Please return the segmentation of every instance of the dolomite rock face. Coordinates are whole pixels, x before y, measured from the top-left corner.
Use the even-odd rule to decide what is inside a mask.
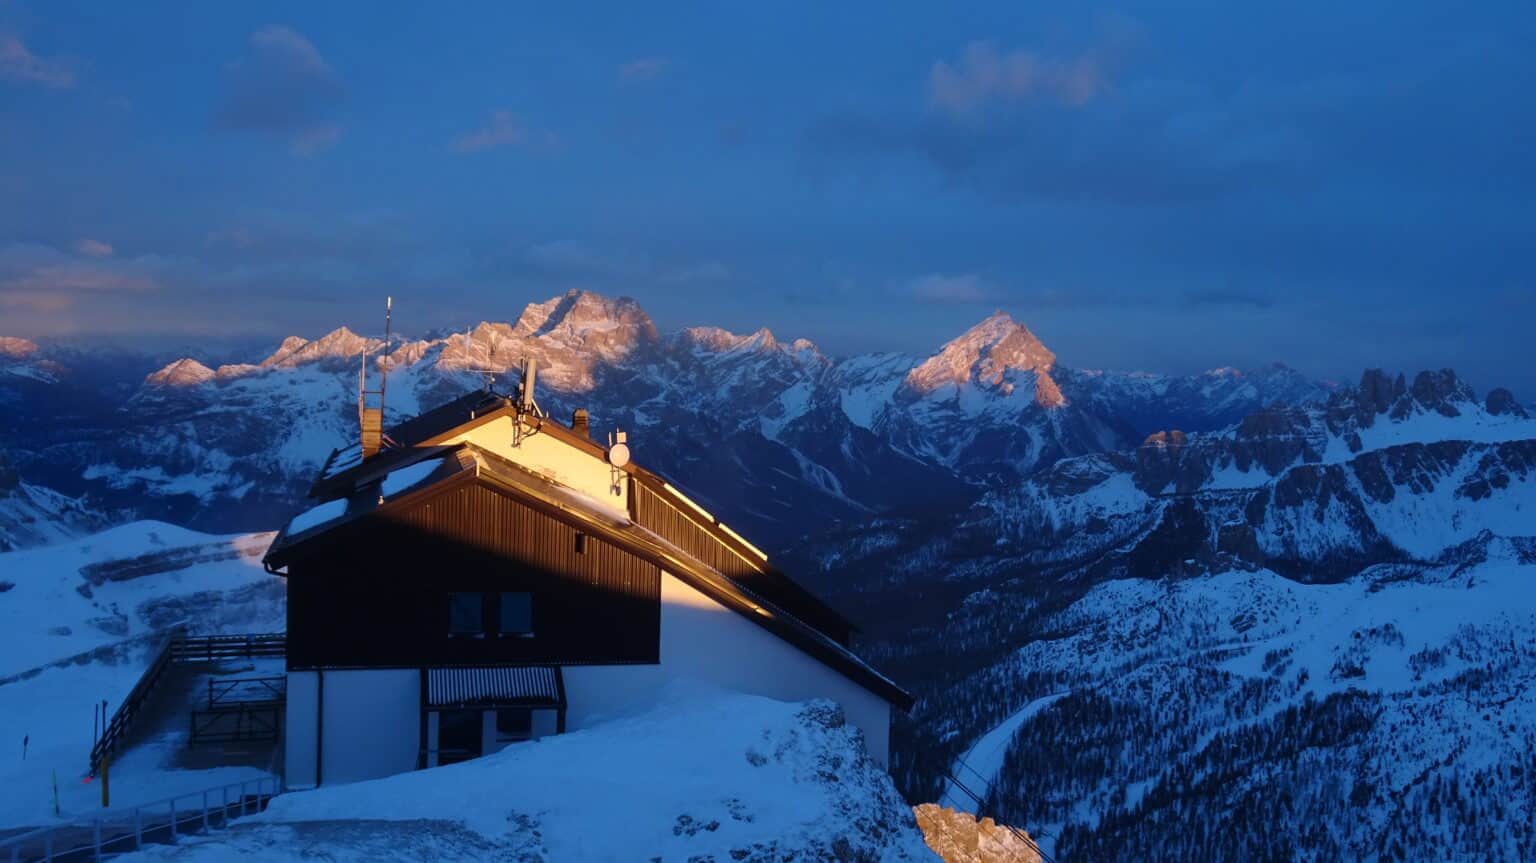
[[[1025,833],[996,823],[989,817],[978,820],[972,815],[934,804],[923,804],[913,808],[927,844],[945,863],[1038,863],[1042,858],[1029,842]]]

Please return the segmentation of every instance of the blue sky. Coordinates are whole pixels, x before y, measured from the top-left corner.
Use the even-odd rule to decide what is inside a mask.
[[[556,4],[110,4],[0,0],[0,332],[185,342],[318,334],[339,323],[374,329],[381,296],[393,294],[408,331],[514,317],[525,303],[574,287],[637,297],[664,329],[704,323],[811,338],[833,354],[885,348],[925,353],[998,307],[1026,322],[1070,365],[1178,372],[1281,360],[1313,374],[1352,379],[1361,367],[1455,367],[1481,386],[1504,384],[1536,396],[1531,330],[1536,321],[1536,112],[1524,82],[1536,78],[1536,11],[1527,4],[1352,3],[1274,5],[1200,3],[889,5],[600,4],[567,13]]]

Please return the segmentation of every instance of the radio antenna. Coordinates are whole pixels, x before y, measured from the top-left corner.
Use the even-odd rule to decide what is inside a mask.
[[[488,357],[487,362],[484,366],[476,367],[472,360],[471,349],[473,327],[468,327],[464,336],[464,367],[467,372],[480,375],[484,378],[486,392],[494,392],[494,387],[496,374],[495,363],[495,357],[497,345],[497,337],[494,331],[488,333]]]

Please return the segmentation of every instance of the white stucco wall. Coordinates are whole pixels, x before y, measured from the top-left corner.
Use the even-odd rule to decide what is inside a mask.
[[[413,669],[327,670],[321,683],[318,672],[289,672],[285,735],[285,777],[288,787],[301,788],[316,785],[316,725],[323,714],[320,783],[333,784],[375,778],[415,769],[420,742],[420,672]],[[323,712],[316,694],[323,693]]]
[[[620,515],[627,515],[628,489],[627,477],[614,469],[604,460],[547,434],[525,435],[519,446],[513,446],[514,426],[512,417],[500,417],[442,442],[446,445],[469,442],[566,486],[577,490]]]
[[[719,604],[668,573],[662,574],[660,663],[656,665],[567,667],[563,669],[568,701],[567,729],[575,730],[654,702],[657,693],[669,679],[691,678],[739,691],[790,701],[827,698],[841,705],[849,722],[862,730],[869,753],[882,765],[888,764],[890,706],[885,700],[773,634]]]
[[[313,672],[289,672],[287,676],[287,688],[284,727],[284,781],[289,788],[309,788],[316,784],[315,774],[316,760],[315,747],[318,727],[316,718],[317,698],[317,674]]]

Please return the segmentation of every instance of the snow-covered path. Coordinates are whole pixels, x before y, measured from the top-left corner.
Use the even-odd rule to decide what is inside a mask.
[[[1018,729],[1026,722],[1066,695],[1067,690],[1042,697],[1029,702],[981,737],[951,765],[951,776],[957,778],[972,792],[984,798],[1001,768],[1009,745]],[[953,781],[947,784],[940,804],[971,813],[977,804],[963,791],[955,787]]]

